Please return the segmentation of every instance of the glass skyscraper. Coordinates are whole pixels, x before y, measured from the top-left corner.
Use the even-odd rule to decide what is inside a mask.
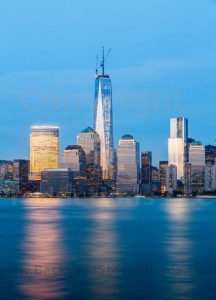
[[[187,139],[188,141],[188,121],[186,118],[182,117],[177,117],[179,118],[171,118],[170,121],[170,137],[168,141],[168,157],[169,165],[176,165],[177,167],[177,178],[179,179],[183,179],[184,177],[184,165],[188,160]]]
[[[191,184],[192,192],[202,193],[204,189],[204,180],[205,160],[205,148],[200,141],[196,141],[191,144],[190,143],[189,152],[189,162],[191,165]]]
[[[117,171],[117,190],[123,192],[129,192],[133,193],[138,192],[138,188],[140,168],[140,162],[139,143],[135,141],[135,140],[132,135],[126,134],[119,140],[118,150]]]
[[[87,128],[81,131],[77,138],[77,144],[80,145],[85,152],[86,156],[86,165],[87,185],[88,191],[90,195],[98,194],[100,190],[100,187],[102,183],[101,178],[102,180],[102,169],[100,165],[100,139],[98,134],[95,130],[90,127],[87,127]]]
[[[96,74],[95,87],[95,98],[94,121],[94,129],[99,135],[101,143],[101,162],[102,170],[103,174],[102,175],[103,179],[108,180],[114,180],[115,175],[115,152],[113,146],[113,123],[112,100],[112,85],[110,77],[108,75],[104,75],[104,69],[102,75]]]
[[[168,165],[168,161],[160,161],[159,164],[160,181],[161,185],[161,193],[165,193],[166,191],[166,169]]]
[[[30,145],[30,174],[29,178],[32,180],[41,180],[41,173],[45,168],[51,169],[55,169],[59,167],[59,127],[51,126],[31,126]]]
[[[65,149],[62,156],[61,163],[61,168],[67,169],[71,169],[73,171],[75,183],[75,195],[78,196],[84,195],[86,192],[86,155],[84,151],[80,145],[68,145]]]

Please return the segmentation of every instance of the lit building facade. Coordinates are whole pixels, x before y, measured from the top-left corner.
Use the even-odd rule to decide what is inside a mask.
[[[152,152],[148,151],[141,153],[141,188],[142,194],[150,194],[151,192],[152,171]]]
[[[177,189],[177,167],[174,165],[170,165],[166,167],[166,191],[167,191],[171,194],[172,194],[174,190],[175,192]]]
[[[192,192],[201,193],[204,191],[204,179],[205,159],[205,148],[202,144],[201,142],[195,141],[190,145],[189,150],[189,162],[191,165],[191,186]]]
[[[12,180],[13,178],[13,162],[11,161],[4,160],[0,160],[0,180]]]
[[[103,75],[96,75],[95,86],[95,98],[94,121],[94,127],[95,131],[99,134],[101,145],[101,161],[100,165],[102,166],[102,176],[104,180],[115,180],[115,152],[113,144],[113,122],[112,99],[112,85],[110,77],[107,75],[101,74]]]
[[[168,140],[168,157],[169,165],[175,165],[177,168],[177,178],[182,180],[184,176],[184,166],[188,159],[187,140],[188,142],[188,121],[187,119],[183,117],[178,117],[180,118],[171,118],[170,121],[170,137]]]
[[[215,165],[216,163],[216,146],[211,145],[207,145],[206,147],[205,145],[205,164],[208,165]]]
[[[152,176],[152,180],[157,181],[159,181],[159,169],[156,167],[152,166],[151,171],[152,175],[150,176]]]
[[[13,163],[14,169],[13,176],[13,180],[15,180],[19,181],[19,190],[21,194],[23,194],[28,191],[28,183],[29,165],[29,160],[19,159],[15,159]]]
[[[31,126],[30,145],[30,174],[29,178],[32,180],[41,180],[41,172],[46,168],[50,169],[54,169],[59,167],[59,127],[49,126]]]
[[[152,152],[148,151],[149,152],[142,152],[141,155],[141,180],[142,184],[150,184],[152,179]]]
[[[140,156],[139,143],[135,141],[135,140],[132,135],[126,134],[119,140],[118,148],[117,171],[117,191],[121,192],[130,193],[137,193],[139,188],[139,184],[140,162]]]
[[[184,177],[184,194],[187,195],[191,195],[192,191],[191,180],[192,182],[192,168],[191,164],[187,162],[185,165],[184,174],[185,172]]]
[[[159,164],[159,170],[160,180],[161,188],[161,192],[163,195],[166,191],[166,169],[168,165],[168,161],[160,161]]]
[[[85,195],[86,191],[86,183],[87,179],[86,174],[86,155],[84,151],[80,145],[70,145],[65,148],[65,149],[62,156],[61,163],[61,168],[66,169],[71,169],[73,172],[73,174],[75,182],[75,196],[80,196]]]
[[[215,191],[216,189],[216,166],[214,165],[209,164],[205,166],[205,191]]]
[[[86,155],[86,168],[87,184],[87,188],[90,195],[98,194],[100,190],[100,187],[102,183],[102,169],[100,165],[100,139],[98,134],[95,130],[90,127],[87,127],[87,128],[80,132],[80,133],[77,138],[77,144],[81,146],[84,151]]]

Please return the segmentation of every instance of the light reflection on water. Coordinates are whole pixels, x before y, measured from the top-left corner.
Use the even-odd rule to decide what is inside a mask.
[[[90,227],[88,239],[86,242],[86,248],[85,250],[88,255],[88,260],[94,265],[99,266],[106,267],[110,265],[114,268],[117,267],[117,263],[119,258],[118,253],[118,243],[116,235],[115,225],[115,221],[114,216],[112,212],[108,211],[109,212],[96,212],[92,213],[91,217],[94,221],[94,226]],[[113,275],[109,276],[101,274],[93,274],[90,278],[90,284],[92,293],[96,299],[111,299],[117,292],[117,279]],[[100,207],[112,207],[112,204],[107,205],[109,201],[103,199],[100,204]]]
[[[196,288],[193,284],[194,275],[191,273],[189,273],[189,270],[192,259],[194,243],[190,238],[190,234],[189,231],[190,227],[189,223],[192,212],[195,208],[188,201],[184,201],[184,199],[178,200],[179,199],[167,202],[166,201],[165,210],[168,216],[168,224],[167,239],[163,242],[165,242],[165,251],[167,255],[169,267],[174,270],[178,275],[177,277],[170,273],[169,280],[171,283],[170,288],[172,296],[177,299],[190,299],[190,294]]]
[[[29,199],[25,202],[28,206],[27,215],[26,214],[27,221],[25,239],[23,244],[24,256],[22,263],[26,268],[30,268],[34,274],[26,277],[24,281],[20,284],[20,288],[24,295],[29,299],[59,299],[66,295],[63,291],[63,284],[61,277],[55,276],[55,278],[50,270],[63,262],[65,258],[64,245],[61,241],[61,227],[59,226],[59,222],[62,218],[55,206],[61,205],[61,200],[57,199],[52,199],[52,205],[50,205],[50,200],[44,199],[40,199],[40,201],[34,201],[34,199]]]
[[[181,199],[108,199],[33,199],[1,200],[0,221],[0,239],[5,240],[5,245],[0,250],[6,265],[10,265],[11,254],[17,265],[27,267],[42,266],[43,269],[59,266],[87,268],[93,266],[109,266],[113,268],[133,266],[144,266],[153,267],[157,272],[147,272],[143,269],[139,272],[124,272],[110,273],[94,271],[68,274],[55,273],[31,274],[20,274],[16,277],[1,277],[5,294],[9,288],[14,295],[18,288],[21,299],[121,299],[130,300],[134,298],[139,299],[186,299],[211,299],[210,294],[214,290],[215,276],[208,275],[202,276],[195,272],[190,272],[190,268],[204,264],[204,266],[213,266],[216,259],[216,200]],[[13,224],[23,226],[18,236]],[[166,267],[173,270],[170,272],[161,272],[160,267]],[[11,241],[17,242],[12,251]],[[5,239],[6,234],[10,235],[10,239]],[[15,296],[8,299],[16,299]]]

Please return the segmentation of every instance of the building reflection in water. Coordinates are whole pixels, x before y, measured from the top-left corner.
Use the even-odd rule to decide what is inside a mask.
[[[190,226],[189,222],[192,220],[193,205],[184,199],[178,199],[171,201],[167,201],[165,208],[168,215],[168,223],[167,238],[165,241],[165,248],[167,268],[166,274],[169,278],[168,282],[172,285],[168,289],[172,295],[175,295],[176,299],[191,299],[191,295],[195,289],[194,282],[194,278],[196,270],[194,269],[193,260],[194,243],[191,237],[190,230]]]
[[[116,230],[115,210],[116,204],[109,199],[103,198],[105,199],[100,199],[100,203],[97,203],[98,207],[95,207],[95,211],[91,215],[91,220],[93,220],[93,226],[89,230],[88,240],[86,241],[86,245],[87,249],[85,251],[88,255],[88,260],[86,263],[96,267],[95,272],[92,273],[89,279],[91,283],[90,284],[92,291],[92,295],[94,295],[94,299],[116,299],[118,291],[117,292],[118,280],[118,270],[120,258],[120,253],[121,249],[117,241]]]
[[[63,258],[65,259],[64,249],[62,247],[63,243],[59,223],[62,220],[58,210],[60,203],[58,199],[47,200],[45,199],[26,199],[26,207],[27,219],[25,240],[23,244],[23,249],[24,257],[22,263],[23,268],[25,268],[29,274],[21,276],[25,276],[25,278],[22,277],[19,287],[24,297],[30,299],[59,299],[65,296],[62,276],[59,271],[60,270],[59,266],[63,263]]]

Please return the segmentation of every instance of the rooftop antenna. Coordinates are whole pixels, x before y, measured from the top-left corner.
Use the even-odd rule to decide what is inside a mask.
[[[102,59],[102,61],[100,66],[102,67],[102,76],[106,75],[105,74],[105,63],[111,51],[111,47],[109,50],[105,58],[104,48],[103,46]]]

